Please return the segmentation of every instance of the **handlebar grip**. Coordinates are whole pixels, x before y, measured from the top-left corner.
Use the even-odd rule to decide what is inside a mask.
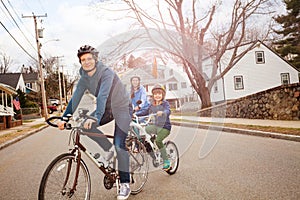
[[[49,125],[54,127],[58,127],[58,125],[54,123],[52,123],[52,121],[58,119],[62,120],[62,117],[57,116],[53,116],[49,118],[45,121],[49,124]]]

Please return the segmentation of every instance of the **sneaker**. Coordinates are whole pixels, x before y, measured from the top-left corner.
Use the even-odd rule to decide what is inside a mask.
[[[170,165],[170,161],[168,160],[164,160],[163,166],[163,170],[168,171],[169,170],[171,166]]]
[[[131,192],[129,185],[129,183],[122,183],[120,184],[120,188],[117,198],[117,200],[126,200],[129,196]]]

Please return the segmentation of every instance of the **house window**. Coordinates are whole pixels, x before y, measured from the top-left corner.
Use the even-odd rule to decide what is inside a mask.
[[[26,83],[26,87],[31,88],[32,88],[32,84],[30,83]]]
[[[286,85],[290,84],[290,78],[289,73],[281,73],[281,81],[282,85]]]
[[[185,82],[181,82],[181,88],[187,88],[187,83]]]
[[[265,61],[264,52],[262,51],[257,51],[255,52],[256,62],[257,64],[261,64],[265,63]]]
[[[174,74],[173,69],[170,69],[169,72],[169,76],[172,76]]]
[[[234,84],[235,90],[240,90],[244,89],[243,80],[243,76],[234,76]]]
[[[169,86],[169,91],[175,90],[179,89],[177,87],[177,83],[170,83]]]

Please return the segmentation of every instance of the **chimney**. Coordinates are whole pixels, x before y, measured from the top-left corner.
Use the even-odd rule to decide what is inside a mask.
[[[154,57],[152,67],[152,75],[156,78],[158,78],[157,63],[155,55]]]

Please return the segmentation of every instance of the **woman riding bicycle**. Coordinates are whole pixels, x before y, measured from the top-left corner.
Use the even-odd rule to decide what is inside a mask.
[[[167,171],[170,169],[170,162],[167,157],[166,148],[164,144],[163,145],[163,140],[170,134],[171,126],[170,119],[169,117],[171,113],[169,102],[165,100],[166,92],[165,87],[159,84],[157,84],[153,87],[152,92],[152,98],[151,103],[148,108],[139,110],[139,112],[135,114],[138,116],[150,115],[148,114],[156,113],[154,124],[146,127],[146,132],[150,134],[156,134],[157,136],[155,141],[159,149],[160,149],[163,160],[163,169]]]

